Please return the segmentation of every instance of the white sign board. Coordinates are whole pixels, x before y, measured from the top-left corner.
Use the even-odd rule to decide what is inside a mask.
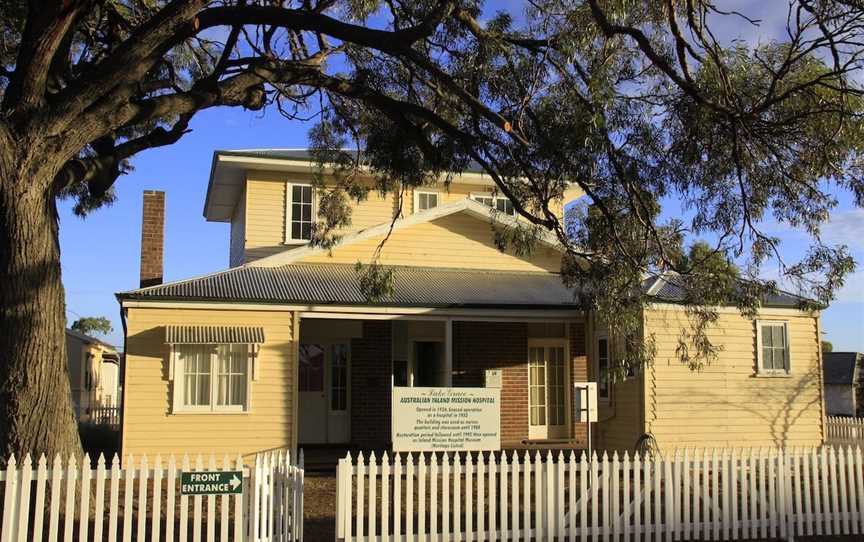
[[[418,451],[477,451],[500,450],[500,389],[488,388],[394,387],[392,395],[392,433],[393,451],[399,452]]]
[[[485,369],[485,387],[490,388],[502,388],[502,371],[499,369]]]
[[[597,403],[597,382],[576,382],[574,385],[574,405],[575,421],[582,423],[590,422],[595,424],[598,420]]]

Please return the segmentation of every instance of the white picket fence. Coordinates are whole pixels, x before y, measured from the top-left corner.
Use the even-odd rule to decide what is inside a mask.
[[[604,454],[589,461],[586,455],[541,453],[486,455],[480,454],[406,455],[358,457],[355,463],[350,455],[339,462],[337,473],[337,540],[411,541],[416,540],[635,540],[718,540],[784,538],[807,535],[864,534],[864,461],[861,449],[824,447],[810,449],[682,450],[666,457],[648,458]]]
[[[828,416],[826,426],[826,441],[833,444],[839,444],[864,445],[864,418],[838,417],[834,417]]]
[[[173,456],[164,461],[157,455],[152,463],[147,457],[138,458],[128,457],[121,464],[116,455],[109,466],[100,455],[94,469],[89,458],[63,460],[58,456],[50,463],[42,455],[34,466],[29,455],[19,464],[14,457],[10,458],[5,469],[0,471],[3,500],[1,542],[85,542],[89,541],[156,542],[201,542],[206,535],[206,541],[283,542],[303,540],[303,454],[296,463],[287,451],[260,453],[246,466],[242,457],[217,459],[211,455],[207,461],[200,455],[192,462],[187,455],[178,461]],[[234,495],[182,495],[180,489],[182,471],[243,470],[243,493]]]

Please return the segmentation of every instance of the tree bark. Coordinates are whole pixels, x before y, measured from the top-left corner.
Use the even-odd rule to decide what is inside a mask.
[[[0,458],[5,459],[12,454],[80,455],[81,446],[72,407],[65,343],[65,305],[61,274],[56,202],[51,186],[52,168],[46,165],[46,156],[33,146],[18,144],[0,148],[0,414]]]

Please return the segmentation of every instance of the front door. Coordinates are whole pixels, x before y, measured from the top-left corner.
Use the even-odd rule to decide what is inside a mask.
[[[299,364],[298,375],[300,423],[299,428],[299,441],[303,444],[322,444],[327,442],[327,395],[324,387],[325,377],[325,347],[320,344],[301,344],[299,350]]]
[[[318,342],[314,343],[301,343],[299,350],[298,386],[299,390],[299,431],[298,440],[302,444],[346,443],[350,438],[349,394],[350,358],[350,350],[347,342]]]
[[[568,373],[565,361],[565,342],[560,340],[533,340],[529,341],[528,357],[529,377],[529,439],[554,439],[567,437],[568,411],[567,385]]]

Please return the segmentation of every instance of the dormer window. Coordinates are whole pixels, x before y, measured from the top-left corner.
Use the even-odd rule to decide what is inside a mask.
[[[293,244],[302,243],[311,239],[312,223],[313,225],[314,190],[312,184],[287,183],[286,198],[286,238],[285,242]]]
[[[434,191],[430,191],[414,190],[414,213],[436,208],[439,204],[439,194]]]
[[[516,216],[516,213],[512,203],[507,197],[490,194],[472,194],[471,198],[476,201],[492,208],[499,212],[503,213],[510,216]]]

